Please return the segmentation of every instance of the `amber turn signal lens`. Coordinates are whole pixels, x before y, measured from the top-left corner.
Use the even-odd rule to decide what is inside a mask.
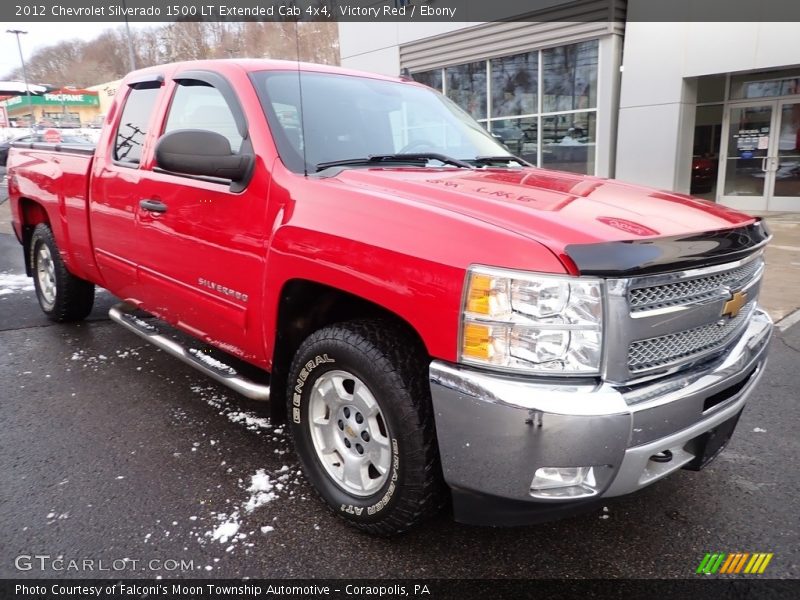
[[[466,308],[468,312],[485,315],[490,314],[490,301],[494,278],[484,274],[479,274],[473,273],[470,277],[468,288]]]
[[[475,323],[468,323],[464,325],[462,340],[462,356],[482,360],[489,361],[491,357],[491,329],[489,326]]]

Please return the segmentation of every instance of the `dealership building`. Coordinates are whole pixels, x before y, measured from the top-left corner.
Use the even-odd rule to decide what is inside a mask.
[[[444,93],[501,139],[514,153],[541,167],[598,175],[701,196],[728,206],[754,211],[800,211],[800,45],[797,22],[692,22],[691,2],[669,2],[671,22],[648,20],[646,11],[652,0],[580,0],[552,3],[551,7],[516,21],[489,23],[378,23],[340,22],[339,27],[342,66],[391,75],[406,74]]]
[[[89,90],[70,88],[65,88],[38,95],[20,95],[14,96],[0,102],[0,106],[4,107],[9,121],[24,125],[31,123],[48,123],[52,126],[78,127],[93,120],[99,113],[100,102],[97,92]]]

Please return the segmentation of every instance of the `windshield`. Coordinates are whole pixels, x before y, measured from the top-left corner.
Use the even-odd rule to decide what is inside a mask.
[[[253,78],[284,164],[293,171],[314,173],[321,164],[385,155],[406,154],[437,154],[462,160],[471,160],[487,156],[511,156],[509,152],[468,115],[447,98],[432,89],[416,85],[354,76],[308,72],[288,71],[284,72],[266,71],[253,74]]]

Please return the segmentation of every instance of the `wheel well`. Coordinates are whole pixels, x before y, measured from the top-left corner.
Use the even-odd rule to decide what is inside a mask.
[[[271,376],[270,406],[272,419],[276,422],[283,422],[286,418],[285,394],[289,368],[293,357],[303,340],[315,331],[330,324],[357,319],[380,319],[391,322],[404,329],[416,340],[418,348],[408,350],[427,354],[426,347],[416,331],[405,319],[377,304],[336,288],[306,280],[291,280],[285,284],[280,297],[277,326]]]
[[[38,224],[45,223],[49,225],[50,221],[46,210],[38,203],[32,200],[25,198],[21,198],[19,202],[19,209],[24,255],[25,268],[27,276],[32,276],[32,266],[30,263],[30,245],[33,231]]]

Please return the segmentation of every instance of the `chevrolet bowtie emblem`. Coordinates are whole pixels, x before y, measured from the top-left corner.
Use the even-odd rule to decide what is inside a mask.
[[[732,298],[724,304],[722,316],[729,316],[731,319],[737,316],[742,308],[746,304],[747,298],[747,293],[741,291],[733,293]]]

